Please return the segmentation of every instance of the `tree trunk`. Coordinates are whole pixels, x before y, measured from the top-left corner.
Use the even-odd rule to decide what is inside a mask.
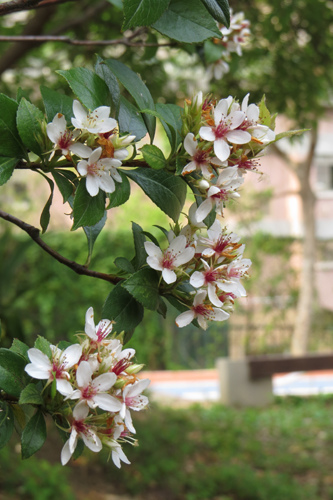
[[[314,272],[316,244],[315,219],[315,197],[310,184],[310,172],[317,140],[317,130],[316,128],[311,131],[311,146],[306,161],[297,169],[296,173],[300,182],[300,194],[302,206],[303,224],[304,229],[302,259],[300,281],[296,318],[292,340],[291,353],[296,356],[305,354],[308,350],[308,346],[312,320],[313,307],[315,292],[315,274]]]

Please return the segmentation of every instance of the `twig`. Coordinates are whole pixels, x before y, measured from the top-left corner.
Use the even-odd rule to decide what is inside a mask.
[[[11,0],[0,5],[0,16],[10,14],[14,12],[20,11],[29,10],[41,7],[47,7],[51,5],[55,5],[72,1],[77,1],[75,0]]]
[[[66,258],[47,245],[40,237],[40,233],[39,229],[1,210],[0,211],[0,218],[1,218],[17,226],[28,234],[32,240],[36,243],[46,252],[59,262],[70,268],[79,275],[84,275],[104,280],[113,284],[117,284],[124,279],[115,275],[107,274],[87,269],[86,267]]]
[[[40,35],[42,36],[0,36],[0,42],[15,42],[34,43],[57,42],[66,43],[71,45],[84,46],[97,46],[120,45],[124,45],[130,47],[152,47],[175,46],[177,42],[157,43],[135,42],[130,41],[130,39],[125,37],[120,39],[106,40],[79,40],[71,39],[70,37],[62,36]]]

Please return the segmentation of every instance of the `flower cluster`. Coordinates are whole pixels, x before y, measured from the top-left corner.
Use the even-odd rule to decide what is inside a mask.
[[[178,226],[168,234],[169,246],[164,250],[152,242],[145,242],[145,249],[148,255],[147,264],[154,269],[161,272],[166,292],[175,296],[187,309],[177,317],[176,322],[180,328],[196,319],[202,329],[207,329],[207,320],[221,321],[227,319],[232,310],[235,299],[247,295],[240,279],[246,276],[251,263],[249,259],[243,258],[244,247],[236,234],[228,232],[215,217],[223,217],[225,204],[230,200],[240,196],[238,191],[244,180],[244,174],[249,171],[257,171],[257,157],[265,146],[275,139],[275,133],[270,127],[273,123],[263,100],[260,106],[249,104],[249,95],[245,96],[241,105],[231,96],[216,102],[210,99],[204,99],[201,92],[190,102],[186,103],[184,117],[183,168],[178,172],[185,178],[197,196],[197,203],[193,204],[187,217],[188,223],[183,229]],[[206,237],[201,234],[204,229],[207,233]]]
[[[46,132],[53,145],[51,160],[56,152],[66,157],[75,167],[80,175],[86,178],[86,189],[91,196],[96,196],[100,189],[107,193],[113,193],[116,188],[115,181],[121,183],[123,179],[117,170],[129,154],[127,148],[135,139],[134,135],[119,137],[117,121],[110,117],[110,106],[101,106],[88,113],[79,101],[75,100],[73,104],[73,112],[74,116],[71,120],[73,128],[68,128],[65,116],[60,113],[56,114],[52,122],[47,124]],[[76,157],[81,158],[78,162]]]
[[[238,56],[242,56],[242,46],[245,45],[250,35],[250,22],[245,17],[243,12],[240,12],[233,14],[230,8],[230,24],[229,28],[222,26],[219,27],[222,37],[221,39],[215,39],[214,41],[216,46],[221,46],[221,57],[208,67],[208,72],[211,78],[213,77],[217,80],[221,79],[223,75],[229,72],[230,68],[228,63],[230,60],[232,53],[236,53]]]
[[[61,396],[57,413],[65,417],[70,435],[61,452],[61,461],[64,466],[69,461],[75,450],[80,438],[91,451],[98,452],[104,446],[110,449],[113,462],[117,467],[121,467],[121,462],[130,463],[122,449],[121,442],[136,442],[130,435],[135,433],[130,410],[138,411],[148,406],[148,398],[141,393],[149,386],[149,379],[139,380],[137,376],[143,365],[134,364],[132,360],[135,353],[134,349],[124,349],[119,339],[110,337],[112,330],[112,322],[104,319],[95,326],[92,307],[86,312],[85,333],[80,336],[80,343],[71,345],[64,350],[52,345],[50,356],[36,348],[28,349],[28,355],[31,362],[24,369],[33,378],[47,380],[46,387],[55,385],[56,390]]]

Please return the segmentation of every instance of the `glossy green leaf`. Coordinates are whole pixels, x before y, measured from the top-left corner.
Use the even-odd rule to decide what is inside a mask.
[[[127,273],[133,274],[135,271],[135,269],[132,264],[129,260],[123,257],[117,257],[114,262],[117,268]]]
[[[142,116],[137,107],[135,106],[122,96],[121,96],[118,116],[119,128],[121,134],[128,133],[135,136],[137,141],[144,137],[148,133],[146,125]]]
[[[155,0],[123,0],[124,17],[125,17],[123,28],[123,30],[138,26],[148,26],[158,20],[168,6],[170,0],[158,0],[158,2]]]
[[[136,270],[140,269],[146,262],[147,256],[144,246],[144,242],[146,241],[142,228],[136,223],[132,222],[132,230],[134,242],[135,251],[135,255],[132,260],[132,264]]]
[[[19,160],[20,159],[5,157],[0,157],[0,186],[5,184],[10,178]]]
[[[144,310],[141,304],[125,289],[124,289],[119,282],[113,289],[108,296],[102,310],[102,317],[115,321],[113,331],[119,333],[123,331],[126,332],[132,330],[142,321]]]
[[[25,158],[28,156],[25,148],[18,133],[16,121],[16,116],[18,108],[17,102],[3,94],[0,94],[0,107],[1,111],[0,118],[0,135],[1,139],[0,144],[0,155],[3,156],[13,158]]]
[[[17,128],[20,136],[25,146],[30,150],[41,157],[44,152],[42,146],[45,139],[45,132],[43,131],[42,124],[44,121],[44,116],[41,110],[40,110],[35,106],[24,98],[22,98],[18,107],[17,116]]]
[[[110,95],[108,87],[104,80],[95,73],[87,68],[80,67],[76,68],[73,68],[69,70],[61,70],[57,72],[65,78],[74,93],[82,103],[89,110],[93,110],[100,106],[106,106],[110,104]]]
[[[152,310],[156,310],[158,306],[159,302],[159,288],[158,290],[159,277],[158,273],[154,270],[150,268],[146,267],[146,268],[141,269],[134,274],[124,282],[122,284],[123,288],[124,288],[137,300],[146,308]]]
[[[36,385],[31,383],[26,386],[22,391],[20,395],[19,402],[19,404],[32,404],[39,405],[43,404],[43,399],[41,395],[39,390],[37,389]]]
[[[27,459],[39,450],[43,445],[46,439],[46,425],[44,417],[42,411],[37,411],[35,415],[29,420],[22,433],[21,440],[21,449],[22,459]]]
[[[12,434],[14,427],[14,415],[10,405],[4,401],[0,401],[0,449],[6,445],[10,438]]]
[[[164,212],[176,222],[178,219],[186,198],[186,184],[183,179],[172,174],[164,170],[154,170],[142,168],[138,168],[136,169],[126,171],[126,175],[140,186],[148,197]]]
[[[118,173],[121,175],[122,179],[121,183],[115,181],[116,188],[114,192],[109,194],[109,204],[106,209],[109,209],[120,206],[125,203],[129,199],[130,195],[130,184],[127,177],[123,172],[118,169]]]
[[[83,229],[87,238],[88,246],[88,257],[87,261],[90,262],[90,260],[93,250],[94,245],[105,224],[107,217],[106,212],[104,212],[104,214],[102,218],[98,223],[93,226],[84,226]]]
[[[19,397],[20,394],[25,385],[25,381],[27,380],[27,376],[24,370],[26,365],[26,361],[19,355],[9,349],[1,348],[0,351],[0,389],[4,390],[8,394],[15,397]]]
[[[75,195],[73,208],[74,222],[72,230],[76,230],[80,227],[87,226],[93,226],[99,222],[104,215],[105,207],[105,193],[101,189],[96,196],[92,197],[86,190],[86,181],[84,177],[79,183]]]
[[[97,56],[97,61],[95,67],[95,71],[98,76],[105,82],[109,90],[113,103],[115,109],[118,109],[119,105],[120,95],[120,90],[119,85],[117,79],[114,75],[111,70],[99,56]]]
[[[27,345],[18,339],[14,338],[13,342],[10,348],[10,350],[14,352],[19,355],[27,361],[28,361],[27,350],[28,352],[29,346]]]
[[[228,0],[201,0],[203,4],[215,20],[219,22],[228,27],[229,27],[230,23],[230,12],[229,7]]]
[[[172,152],[176,150],[178,146],[182,141],[181,128],[182,130],[182,109],[180,106],[172,104],[165,104],[157,103],[155,109],[156,110],[143,110],[148,114],[152,115],[159,119],[166,133],[172,149]]]
[[[55,91],[48,88],[44,86],[41,86],[40,89],[43,100],[47,118],[48,122],[52,121],[56,114],[60,113],[64,115],[68,124],[71,124],[71,118],[74,116],[73,111],[73,99],[66,95]]]
[[[215,21],[211,16],[207,15],[207,11],[200,0],[171,0],[169,7],[152,27],[161,33],[171,38],[181,42],[192,43],[197,43],[213,37],[221,38],[221,34],[217,26]]]
[[[63,202],[66,203],[73,194],[75,187],[74,181],[75,182],[79,181],[75,173],[69,170],[65,169],[55,169],[52,171],[52,175],[61,194],[63,198]]]
[[[47,181],[50,187],[51,191],[50,195],[44,207],[40,217],[40,224],[42,229],[42,233],[45,233],[48,227],[50,219],[50,210],[52,203],[53,199],[54,187],[54,182],[46,176],[42,174],[43,176]]]
[[[114,59],[107,59],[105,62],[113,73],[134,99],[139,109],[139,110],[148,109],[154,109],[154,102],[148,89],[138,74],[137,74],[119,61]],[[143,117],[149,133],[152,141],[155,133],[156,122],[155,118],[144,113]]]
[[[38,336],[34,344],[34,347],[42,352],[47,356],[50,358],[52,357],[52,352],[50,347],[50,343],[48,340],[41,336]]]
[[[167,164],[166,160],[163,153],[157,146],[153,145],[145,145],[139,150],[142,152],[144,160],[147,162],[150,167],[156,170],[164,169]]]

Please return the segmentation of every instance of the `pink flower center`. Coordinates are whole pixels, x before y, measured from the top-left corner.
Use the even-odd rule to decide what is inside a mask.
[[[207,163],[207,159],[208,155],[205,151],[198,149],[195,153],[193,157],[193,161],[198,164],[203,164]]]
[[[163,256],[162,265],[162,267],[166,269],[172,269],[174,268],[174,264],[175,256],[168,252]]]
[[[88,164],[87,169],[87,175],[94,175],[98,174],[98,170],[97,162],[96,162],[92,164]]]
[[[228,198],[228,191],[225,189],[220,188],[220,191],[217,193],[212,195],[211,198],[219,200],[227,200]]]
[[[64,150],[68,149],[72,142],[72,132],[68,130],[66,130],[61,136],[58,142],[58,144],[59,148]]]
[[[227,133],[229,132],[230,128],[230,126],[225,122],[221,121],[217,127],[216,126],[214,131],[215,135],[215,138],[218,139],[224,138]]]
[[[126,358],[124,358],[122,359],[116,363],[116,365],[112,368],[112,372],[116,374],[117,376],[119,375],[131,365],[131,362]]]
[[[64,372],[65,370],[63,364],[59,364],[59,362],[57,361],[53,361],[52,366],[51,372],[53,375],[53,379],[59,379],[64,378]]]
[[[97,389],[90,384],[84,388],[83,389],[81,392],[81,398],[84,399],[89,400],[93,398],[97,393]]]
[[[205,283],[212,283],[216,281],[218,277],[218,271],[215,269],[211,268],[203,272],[205,280]]]
[[[85,434],[87,430],[87,426],[86,423],[85,425],[83,420],[76,420],[73,422],[73,426],[77,432],[81,434]]]
[[[220,254],[226,249],[230,242],[230,239],[228,238],[220,237],[213,247],[216,253]]]

